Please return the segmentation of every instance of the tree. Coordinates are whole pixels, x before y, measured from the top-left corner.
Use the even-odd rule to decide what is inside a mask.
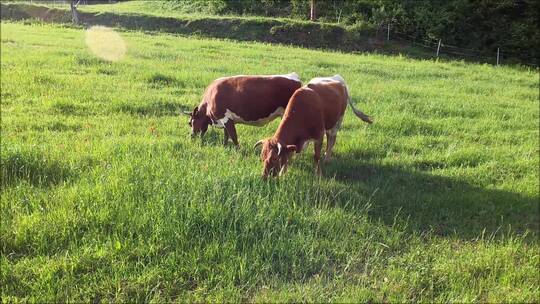
[[[70,6],[72,15],[72,19],[73,23],[78,24],[79,24],[79,15],[77,11],[77,7],[80,1],[81,0],[71,0],[70,2]]]
[[[310,20],[312,21],[316,21],[317,17],[316,7],[315,2],[315,0],[310,0]]]

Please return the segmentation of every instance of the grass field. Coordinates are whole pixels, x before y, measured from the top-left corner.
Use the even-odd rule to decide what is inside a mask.
[[[29,299],[35,301],[313,301],[538,302],[540,298],[539,185],[539,120],[538,71],[458,62],[442,63],[376,55],[352,55],[262,44],[186,38],[163,34],[121,33],[127,44],[127,57],[111,64],[89,54],[83,30],[45,24],[1,23],[2,168],[1,195],[1,270],[2,302]],[[219,76],[239,74],[280,74],[294,71],[306,82],[312,77],[340,73],[348,82],[355,105],[376,119],[373,125],[363,124],[348,110],[335,147],[336,158],[323,167],[324,178],[312,176],[312,148],[296,158],[286,176],[278,181],[261,181],[261,163],[251,145],[274,132],[278,120],[262,128],[239,126],[240,150],[222,146],[222,130],[211,130],[204,140],[190,140],[187,119],[178,114],[196,105],[206,85]]]

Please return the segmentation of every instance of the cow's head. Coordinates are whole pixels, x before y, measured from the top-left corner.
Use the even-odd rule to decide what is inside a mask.
[[[203,136],[207,130],[209,125],[211,121],[206,115],[203,111],[199,111],[198,107],[195,107],[191,113],[189,115],[190,117],[189,124],[192,130],[191,136],[194,137],[200,134]]]
[[[296,145],[289,145],[285,146],[278,142],[270,139],[265,139],[257,142],[254,147],[262,145],[262,148],[260,156],[263,163],[263,178],[267,178],[270,174],[273,178],[286,172],[288,162],[292,154],[292,153],[296,151]]]

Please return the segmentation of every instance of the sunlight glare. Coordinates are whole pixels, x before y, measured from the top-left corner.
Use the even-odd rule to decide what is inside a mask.
[[[126,45],[121,36],[112,29],[104,26],[94,26],[86,30],[86,43],[91,52],[95,54],[98,57],[107,61],[113,61],[113,62],[121,60],[125,56],[126,50]]]

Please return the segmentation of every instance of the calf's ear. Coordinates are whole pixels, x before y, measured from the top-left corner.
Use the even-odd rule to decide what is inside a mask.
[[[264,140],[260,140],[253,146],[253,150],[254,149],[263,144],[264,142]]]
[[[296,152],[297,150],[297,149],[296,145],[287,145],[287,147],[286,147],[289,152]]]

